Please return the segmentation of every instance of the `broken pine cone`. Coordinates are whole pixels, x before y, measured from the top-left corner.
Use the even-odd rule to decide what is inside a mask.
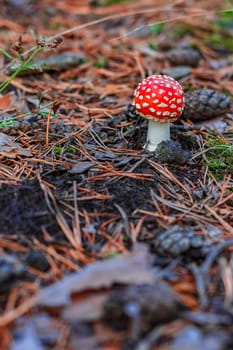
[[[171,64],[172,63],[173,65],[184,66],[197,67],[201,58],[200,52],[192,48],[177,48],[179,49],[174,49],[169,51],[167,54],[167,58]]]
[[[185,107],[183,112],[182,117],[193,121],[201,121],[209,119],[218,117],[222,115],[231,111],[232,106],[230,98],[224,94],[207,88],[202,88],[204,89],[199,89],[187,92],[185,95]]]

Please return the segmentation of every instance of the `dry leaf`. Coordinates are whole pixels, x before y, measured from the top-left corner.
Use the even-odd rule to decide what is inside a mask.
[[[81,321],[91,322],[99,320],[102,316],[103,312],[103,306],[106,301],[108,297],[109,292],[101,292],[101,294],[99,294],[95,292],[94,291],[92,295],[88,295],[85,299],[78,302],[73,303],[73,304],[66,307],[65,308],[62,313],[62,319],[69,323]]]
[[[11,137],[3,133],[0,133],[0,156],[11,158],[15,158],[18,155],[26,156],[28,157],[32,156],[31,152],[26,149],[22,148],[19,144],[20,143],[15,142],[13,137]]]
[[[116,283],[123,284],[134,284],[153,283],[154,279],[154,274],[149,264],[149,256],[146,248],[142,245],[140,245],[132,252],[115,257],[106,261],[101,261],[91,264],[84,268],[81,272],[73,273],[57,283],[51,286],[42,289],[38,294],[38,304],[42,306],[53,307],[59,307],[70,304],[71,296],[74,293],[79,293],[88,290],[94,290],[109,287]]]
[[[11,107],[15,99],[15,94],[11,92],[8,93],[4,95],[0,95],[0,110],[6,109]]]

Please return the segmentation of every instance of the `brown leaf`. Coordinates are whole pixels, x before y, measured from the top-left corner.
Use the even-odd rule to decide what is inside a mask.
[[[3,133],[0,133],[0,154],[1,156],[10,158],[14,158],[18,155],[26,156],[28,157],[32,156],[31,152],[26,149],[22,148],[18,143],[14,141],[14,138],[7,135]]]
[[[11,107],[13,102],[14,102],[15,98],[15,95],[11,92],[9,93],[8,93],[4,95],[0,95],[0,109],[6,109]]]
[[[99,294],[95,292],[94,291],[92,295],[88,295],[85,299],[78,302],[73,303],[73,304],[66,307],[65,308],[62,313],[62,318],[66,321],[71,323],[74,322],[82,321],[91,322],[98,320],[102,317],[103,310],[103,306],[106,301],[108,294],[107,292],[102,292]]]
[[[79,293],[88,290],[98,290],[96,289],[111,287],[114,283],[123,284],[133,284],[152,283],[154,280],[154,275],[151,269],[149,269],[149,258],[147,250],[144,246],[140,245],[132,252],[115,257],[106,261],[99,261],[89,265],[80,272],[72,274],[64,278],[64,279],[53,285],[42,289],[38,295],[38,304],[42,306],[53,307],[59,307],[70,304],[71,295],[74,293]]]

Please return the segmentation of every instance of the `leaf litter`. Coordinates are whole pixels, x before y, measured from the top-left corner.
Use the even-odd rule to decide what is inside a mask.
[[[83,1],[50,2],[49,8],[44,0],[39,4],[22,1],[3,3],[1,10],[1,83],[13,72],[14,65],[28,58],[35,48],[35,34],[27,29],[34,27],[40,35],[40,43],[44,47],[29,65],[30,70],[12,80],[0,100],[1,111],[0,118],[2,141],[0,175],[1,226],[0,231],[0,279],[5,282],[1,290],[0,345],[1,349],[151,349],[155,348],[176,349],[192,344],[192,349],[211,348],[213,341],[216,349],[229,349],[232,297],[232,187],[232,50],[230,28],[232,9],[215,0],[210,10],[205,2],[192,3],[184,1],[171,2],[165,6],[161,1],[138,1],[133,2]],[[187,98],[186,113],[171,128],[172,142],[163,146],[156,157],[144,151],[147,125],[135,112],[131,104],[134,90],[140,80],[154,73],[165,73],[177,78],[184,88]],[[164,156],[171,144],[176,146],[175,157],[171,155]],[[139,242],[146,246],[136,249]]]

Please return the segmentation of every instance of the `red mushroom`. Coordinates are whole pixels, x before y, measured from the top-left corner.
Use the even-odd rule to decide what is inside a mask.
[[[179,83],[171,77],[164,75],[153,75],[141,81],[135,91],[134,98],[134,105],[137,112],[143,117],[149,119],[147,139],[147,143],[144,147],[148,150],[153,152],[161,141],[165,141],[170,139],[170,122],[176,120],[182,113],[185,101],[183,89]]]

